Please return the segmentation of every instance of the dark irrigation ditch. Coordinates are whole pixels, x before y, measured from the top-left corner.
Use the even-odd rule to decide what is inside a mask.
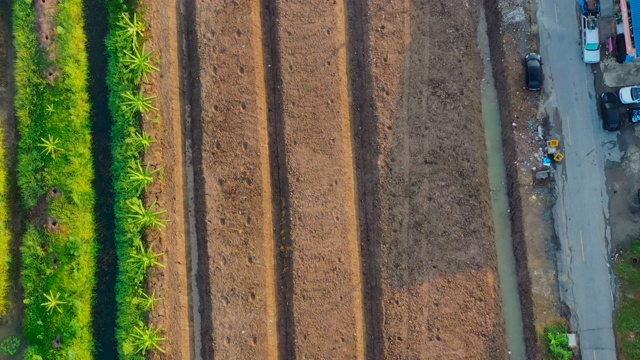
[[[111,172],[112,163],[111,132],[113,121],[108,106],[108,90],[106,82],[107,66],[107,55],[105,41],[108,30],[108,15],[106,1],[92,1],[84,1],[85,19],[91,19],[85,22],[89,68],[89,78],[88,91],[92,107],[91,114],[93,143],[92,150],[94,159],[95,177],[93,184],[96,194],[95,213],[98,250],[96,262],[96,293],[93,311],[93,324],[96,347],[95,359],[117,359],[117,344],[115,335],[116,317],[115,287],[117,274],[117,258],[115,246],[115,225],[113,179]]]

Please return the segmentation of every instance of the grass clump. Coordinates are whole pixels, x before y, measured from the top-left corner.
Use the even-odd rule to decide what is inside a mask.
[[[615,324],[619,354],[626,359],[640,359],[640,239],[637,239],[632,242],[627,250],[623,252],[622,260],[616,263],[614,267],[615,272],[620,281],[620,301],[615,311]]]
[[[25,309],[24,334],[28,345],[26,359],[92,359],[93,348],[91,308],[95,284],[95,256],[96,252],[93,211],[95,196],[92,186],[93,171],[87,86],[87,59],[82,0],[67,0],[59,2],[54,17],[56,29],[52,39],[56,53],[51,58],[40,48],[35,31],[35,11],[31,1],[15,0],[13,6],[13,26],[16,54],[15,77],[17,92],[15,101],[20,139],[18,146],[18,182],[22,203],[29,215],[21,249]],[[47,69],[56,68],[55,81],[46,77]],[[50,194],[52,188],[57,188],[55,197]]]
[[[165,221],[162,217],[164,211],[156,208],[156,203],[145,204],[144,195],[149,185],[155,180],[160,169],[151,169],[149,164],[144,163],[144,154],[156,140],[142,130],[143,115],[158,111],[154,104],[155,96],[145,92],[143,85],[149,81],[149,75],[158,70],[152,59],[152,53],[146,50],[144,34],[146,27],[136,1],[118,0],[109,0],[110,29],[107,39],[107,48],[109,56],[108,83],[110,91],[110,107],[114,121],[112,136],[115,207],[116,245],[119,263],[116,291],[118,309],[116,334],[120,359],[145,359],[149,352],[164,353],[162,329],[148,325],[148,313],[153,310],[160,298],[146,292],[147,271],[152,267],[163,267],[161,261],[163,254],[155,253],[143,236],[148,230],[161,231],[165,226]]]

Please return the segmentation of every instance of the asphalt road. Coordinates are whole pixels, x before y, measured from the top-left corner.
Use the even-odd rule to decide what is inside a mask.
[[[554,211],[557,232],[560,242],[560,250],[558,254],[558,273],[561,297],[571,310],[571,329],[578,333],[582,359],[615,360],[616,356],[613,327],[613,309],[612,278],[608,261],[610,231],[608,225],[608,200],[605,181],[604,166],[607,157],[614,153],[616,134],[609,134],[602,130],[597,109],[597,96],[594,89],[594,76],[591,68],[582,62],[579,41],[579,26],[576,3],[572,1],[539,0],[538,18],[540,41],[540,51],[544,64],[546,109],[554,125],[554,131],[561,134],[561,144],[564,148],[565,159],[557,168],[557,201]]]

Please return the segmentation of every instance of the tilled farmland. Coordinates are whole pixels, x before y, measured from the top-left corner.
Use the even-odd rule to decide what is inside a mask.
[[[101,303],[117,302],[116,326],[85,315],[96,331],[114,331],[112,348],[98,351],[101,357],[181,359],[508,359],[499,288],[480,101],[483,64],[479,57],[477,31],[480,2],[465,0],[346,0],[342,1],[250,0],[109,0],[108,80],[112,126],[113,157],[115,229],[115,246],[118,258],[115,290],[97,291]],[[50,20],[51,41],[41,28],[34,31],[56,45],[55,11],[40,14],[21,1],[23,27],[15,27],[32,37],[30,18]],[[32,337],[42,341],[42,351],[61,357],[67,335],[54,334],[54,349],[33,330]],[[50,310],[67,303],[51,291],[44,294]],[[39,116],[48,121],[54,108],[37,103]],[[40,7],[65,8],[63,2],[42,0]],[[56,161],[56,141],[43,139]],[[80,339],[90,353],[93,345],[89,335]],[[139,187],[130,186],[134,174],[141,182]],[[27,309],[45,310],[33,304]],[[52,261],[57,270],[57,252]]]
[[[505,336],[499,297],[480,111],[481,60],[477,55],[477,5],[462,2],[396,1],[299,2],[274,0],[262,3],[245,1],[216,2],[192,1],[184,6],[186,50],[184,104],[189,110],[194,159],[195,220],[197,227],[199,310],[202,322],[199,331],[203,358],[321,358],[332,359],[369,358],[506,358]]]

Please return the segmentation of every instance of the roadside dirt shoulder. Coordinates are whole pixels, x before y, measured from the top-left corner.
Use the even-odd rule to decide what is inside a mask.
[[[538,51],[538,46],[535,1],[521,0],[515,2],[503,0],[486,0],[491,55],[503,126],[503,137],[505,160],[509,185],[510,206],[512,217],[512,233],[519,285],[528,358],[541,358],[545,352],[545,344],[537,339],[546,326],[563,320],[557,281],[555,252],[556,242],[551,211],[554,200],[551,181],[534,181],[536,171],[542,170],[540,157],[536,155],[546,145],[538,138],[538,125],[544,128],[546,115],[538,110],[541,106],[542,94],[524,90],[524,72],[523,59],[526,54]]]

